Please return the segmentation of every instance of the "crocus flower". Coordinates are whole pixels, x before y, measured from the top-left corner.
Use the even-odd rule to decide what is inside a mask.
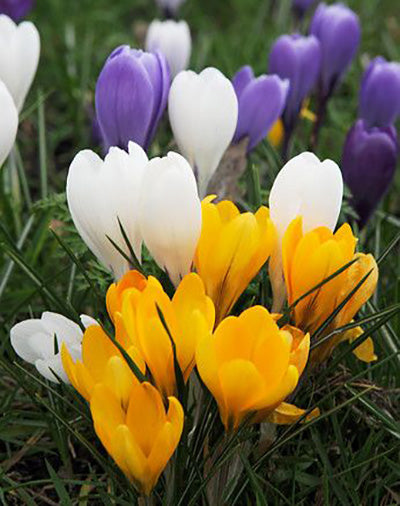
[[[293,129],[300,112],[304,100],[313,88],[317,81],[320,70],[321,56],[321,49],[317,38],[312,35],[307,37],[296,34],[292,35],[284,35],[278,38],[271,50],[269,60],[269,72],[277,75],[283,79],[289,79],[290,84],[285,109],[283,115],[285,130],[289,130]]]
[[[103,135],[106,150],[111,146],[117,146],[126,150],[130,141],[134,141],[145,149],[149,147],[167,103],[170,81],[168,65],[164,56],[158,52],[153,54],[133,49],[125,45],[115,49],[108,58],[98,78],[95,97],[97,118]]]
[[[0,121],[0,169],[9,154],[14,144],[18,127],[18,113],[12,97],[4,83],[0,81],[0,108],[1,112]]]
[[[40,36],[34,24],[30,22],[23,22],[17,26],[12,19],[5,15],[0,15],[0,79],[4,82],[12,96],[18,111],[21,111],[27,94],[32,84],[38,65],[40,53]]]
[[[267,134],[283,112],[290,81],[281,79],[275,75],[270,76],[264,75],[255,79],[253,71],[250,66],[243,66],[233,78],[232,81],[238,100],[239,106],[238,121],[234,137],[233,142],[237,143],[247,136],[249,140],[247,147],[248,151],[252,150]]]
[[[174,365],[174,353],[171,338],[175,346],[176,356],[184,381],[188,380],[195,363],[195,352],[198,341],[203,332],[211,332],[213,328],[215,319],[215,311],[211,299],[206,295],[203,282],[196,273],[191,273],[183,278],[171,300],[156,278],[150,276],[146,286],[141,292],[136,289],[128,289],[123,292],[121,321],[127,335],[134,345],[140,352],[150,372],[156,386],[165,395],[175,395],[177,391],[177,382]],[[165,322],[163,322],[158,311],[162,313]]]
[[[330,95],[352,61],[357,51],[361,35],[361,30],[358,16],[350,9],[341,3],[329,5],[323,3],[318,6],[311,23],[310,33],[317,37],[321,46],[322,59],[320,81],[322,96],[326,97]]]
[[[222,321],[212,335],[208,333],[200,340],[196,354],[196,363],[200,377],[216,399],[222,421],[227,431],[236,430],[244,419],[248,421],[263,421],[274,411],[295,388],[307,360],[309,349],[309,336],[302,335],[302,340],[295,342],[289,330],[280,330],[271,315],[264,307],[255,306],[246,310],[238,317],[229,317]]]
[[[378,268],[374,258],[369,254],[355,253],[356,240],[349,225],[345,224],[334,233],[327,227],[319,227],[305,233],[301,217],[299,217],[291,222],[283,238],[282,249],[283,266],[289,306],[354,259],[355,262],[338,275],[298,302],[293,309],[294,324],[304,332],[310,332],[312,341],[315,333],[334,311],[358,285],[365,276],[367,278],[319,337],[320,338],[349,323],[375,290],[378,278]],[[330,355],[332,349],[347,336],[342,334],[329,339],[316,348],[311,356],[312,361],[320,363]],[[372,352],[369,356],[359,356],[364,362],[376,359]]]
[[[107,451],[127,477],[136,487],[141,494],[149,495],[156,484],[161,473],[176,449],[182,433],[184,421],[184,414],[182,406],[175,397],[168,397],[168,408],[166,408],[161,395],[150,383],[145,382],[134,385],[130,392],[127,408],[122,407],[118,399],[108,387],[101,384],[96,387],[90,403],[90,407],[96,433]]]
[[[4,14],[8,16],[15,21],[19,21],[22,18],[26,16],[32,9],[35,3],[35,0],[0,0],[0,14]]]
[[[207,68],[198,74],[192,71],[184,71],[177,75],[172,84],[169,99],[169,117],[174,136],[181,152],[189,162],[195,172],[201,197],[205,196],[208,184],[218,165],[225,151],[232,140],[236,128],[238,115],[238,103],[232,83],[218,70],[214,68]]]
[[[140,262],[142,239],[138,217],[138,204],[143,173],[148,160],[146,154],[140,146],[129,142],[129,154],[123,150],[115,147],[111,148],[104,161],[96,154],[89,150],[82,151],[76,155],[69,169],[66,190],[69,209],[76,228],[88,247],[104,266],[110,270],[117,279],[130,269],[128,262],[115,247],[107,237],[111,238],[127,256],[130,256],[129,248],[123,237],[118,219],[126,233],[136,257]]]
[[[61,357],[61,347],[65,346],[73,358],[78,359],[81,355],[81,345],[83,333],[79,325],[60,314],[49,312],[44,312],[39,319],[29,319],[18,323],[11,328],[10,335],[11,344],[17,355],[27,362],[34,365],[40,374],[50,381],[58,384],[60,378],[64,383],[69,383],[67,375],[63,367]],[[97,322],[89,316],[81,315],[81,323],[86,327],[94,325],[97,326]]]
[[[186,0],[156,0],[156,2],[159,6],[165,13],[167,17],[169,17],[175,15],[179,8],[184,2]]]
[[[177,286],[184,275],[190,272],[194,254],[201,230],[201,205],[195,179],[191,168],[187,161],[179,154],[171,152],[165,158],[155,158],[149,162],[144,173],[139,204],[139,215],[141,235],[150,253],[159,266],[167,272],[172,282]]]
[[[368,128],[363,120],[358,120],[348,133],[344,146],[342,160],[343,179],[353,193],[352,203],[359,217],[359,226],[364,226],[388,190],[394,178],[398,153],[398,144],[396,131],[393,126],[382,128]]]
[[[147,51],[152,52],[160,51],[166,58],[170,68],[171,78],[173,78],[181,71],[187,68],[190,60],[191,52],[191,36],[188,24],[184,21],[178,21],[170,20],[164,21],[154,20],[149,26],[147,33],[145,45]]]
[[[331,230],[335,229],[341,208],[343,193],[343,182],[341,172],[337,164],[330,160],[320,161],[313,153],[305,152],[291,159],[279,172],[270,191],[269,202],[271,219],[277,228],[278,236],[278,242],[270,263],[270,276],[274,297],[273,311],[279,312],[285,299],[285,286],[283,278],[281,250],[282,239],[288,226],[297,216],[301,216],[304,232],[323,226]]]
[[[214,302],[216,310],[216,319],[219,323],[231,310],[239,297],[269,258],[275,246],[276,236],[275,228],[269,218],[269,212],[266,207],[262,207],[254,214],[247,212],[241,214],[236,206],[231,201],[222,201],[216,204],[212,203],[212,197],[208,197],[202,201],[202,230],[195,257],[195,268],[205,284],[206,292]]]
[[[368,127],[388,127],[394,123],[396,119],[400,114],[400,63],[388,62],[383,57],[376,57],[370,64],[364,74],[362,81],[360,93],[360,116]]]
[[[316,0],[292,0],[292,7],[294,11],[299,17],[303,17],[307,10],[314,4]]]

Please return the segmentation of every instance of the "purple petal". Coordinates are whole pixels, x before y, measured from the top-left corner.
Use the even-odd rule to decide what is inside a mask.
[[[254,75],[253,71],[251,67],[247,65],[242,67],[234,76],[232,79],[232,83],[234,87],[236,94],[239,100],[245,87],[254,79]]]
[[[12,18],[16,22],[25,17],[33,8],[35,4],[35,0],[0,0],[0,14],[4,14]]]

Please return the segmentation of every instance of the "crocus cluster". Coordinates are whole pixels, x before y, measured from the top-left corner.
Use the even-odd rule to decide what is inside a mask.
[[[356,239],[346,223],[335,231],[342,202],[343,184],[339,167],[331,160],[321,161],[311,153],[304,153],[289,161],[279,173],[270,191],[270,209],[262,205],[256,212],[242,212],[229,200],[215,202],[214,196],[207,196],[200,202],[193,172],[187,161],[176,153],[150,160],[139,145],[130,142],[128,151],[112,147],[104,160],[89,150],[79,152],[70,167],[67,184],[68,203],[76,228],[90,249],[116,277],[106,295],[106,307],[114,329],[110,332],[101,321],[83,317],[84,333],[77,324],[59,315],[44,313],[41,319],[18,323],[11,331],[11,341],[17,353],[51,381],[68,381],[90,405],[95,431],[109,454],[141,493],[149,495],[179,443],[189,402],[184,390],[190,388],[194,368],[217,403],[222,423],[227,433],[236,432],[241,425],[264,422],[291,423],[304,416],[304,410],[285,402],[289,395],[295,390],[308,362],[310,369],[327,359],[341,340],[354,340],[355,333],[342,331],[375,290],[379,272],[373,256],[355,252]],[[272,314],[265,306],[253,305],[242,311],[235,304],[268,263],[274,298]],[[131,268],[140,260],[143,241],[155,261],[169,276],[176,288],[169,294],[157,278]],[[360,360],[376,360],[372,341],[361,338],[362,330],[358,328],[358,337],[364,342],[354,350]],[[281,322],[279,312],[286,307],[291,321]],[[341,304],[343,308],[327,325],[323,325]],[[86,189],[89,184],[93,191],[88,195]]]

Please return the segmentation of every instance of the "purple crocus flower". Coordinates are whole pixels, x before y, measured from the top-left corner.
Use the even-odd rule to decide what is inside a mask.
[[[352,192],[353,198],[353,206],[359,217],[360,227],[364,226],[387,191],[394,177],[398,152],[398,144],[396,132],[394,127],[368,129],[364,121],[360,118],[349,131],[345,142],[342,159],[342,171],[344,180]]]
[[[311,24],[310,33],[316,36],[319,40],[321,45],[322,59],[320,82],[322,95],[326,97],[330,95],[348,67],[356,54],[360,40],[361,32],[360,24],[358,16],[350,9],[344,5],[339,3],[331,5],[320,4],[315,12]]]
[[[314,4],[316,0],[292,0],[292,7],[294,11],[298,16],[303,17],[307,10]]]
[[[282,80],[276,75],[265,75],[255,78],[252,68],[249,66],[243,66],[235,75],[232,80],[233,85],[238,99],[239,106],[238,121],[233,141],[235,144],[245,137],[249,138],[247,149],[248,152],[254,148],[267,134],[273,125],[281,115],[285,105],[289,84],[288,80]]]
[[[170,76],[168,66],[165,58],[159,51],[154,54],[132,49],[128,46],[120,46],[111,53],[106,62],[97,81],[95,97],[97,117],[103,137],[106,151],[111,146],[117,146],[126,150],[130,141],[134,141],[145,149],[149,147],[166,106],[170,85]]]
[[[394,123],[398,115],[400,115],[400,63],[388,62],[383,57],[376,57],[370,64],[363,76],[360,93],[360,115],[365,121],[368,126],[387,127]]]
[[[307,37],[297,34],[280,36],[272,47],[269,59],[269,72],[277,75],[283,79],[289,79],[290,82],[288,96],[283,116],[283,120],[286,132],[291,131],[294,126],[301,109],[304,100],[316,83],[320,70],[321,52],[319,43],[317,38],[312,35]]]
[[[0,14],[4,14],[12,18],[16,22],[24,17],[31,11],[35,4],[35,0],[0,0]]]

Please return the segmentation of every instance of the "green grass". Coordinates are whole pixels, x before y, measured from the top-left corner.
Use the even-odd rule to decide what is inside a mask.
[[[0,175],[0,500],[3,505],[136,504],[136,496],[94,435],[87,406],[70,388],[46,384],[34,371],[17,360],[9,344],[9,329],[15,322],[50,309],[75,319],[78,313],[87,313],[101,318],[105,312],[104,295],[111,278],[96,262],[76,233],[67,211],[64,192],[67,169],[73,157],[81,148],[92,147],[91,120],[95,82],[106,56],[120,43],[137,44],[138,25],[158,16],[152,0],[84,1],[41,0],[32,16],[41,34],[43,47],[39,71],[22,115],[17,148]],[[386,256],[385,251],[400,232],[400,183],[398,174],[392,190],[360,238],[359,249],[381,256],[379,289],[358,318],[368,318],[364,327],[372,332],[379,361],[369,366],[356,361],[347,344],[341,345],[324,368],[304,380],[294,399],[297,405],[307,408],[318,404],[323,415],[309,424],[277,429],[276,435],[261,449],[256,433],[244,430],[240,437],[249,439],[257,450],[251,453],[235,440],[226,442],[225,456],[234,455],[244,469],[225,489],[226,505],[394,505],[400,503],[400,422],[399,418],[400,370],[400,283],[399,245],[395,243]],[[212,64],[231,77],[242,64],[252,64],[257,74],[265,71],[269,49],[275,37],[294,28],[288,0],[279,0],[276,15],[271,17],[269,0],[188,0],[180,13],[189,22],[194,37],[192,67],[195,71]],[[339,161],[345,133],[357,116],[357,95],[364,57],[381,54],[390,59],[400,59],[400,27],[396,2],[389,0],[352,0],[347,3],[360,14],[363,30],[362,47],[348,75],[330,104],[317,155]],[[207,504],[202,466],[202,446],[206,437],[217,438],[218,419],[215,406],[208,397],[204,401],[206,416],[193,437],[193,454],[177,454],[176,468],[184,472],[172,497],[164,497],[164,502],[172,505]],[[249,186],[247,206],[267,202],[267,192],[282,162],[265,142],[252,155],[243,187]],[[307,148],[311,124],[302,120],[295,139],[294,154]],[[165,121],[152,148],[153,153],[165,152],[172,135]],[[213,468],[216,473],[223,462],[214,454]],[[249,297],[258,290],[258,281],[250,288]],[[62,244],[51,232],[51,228],[59,233]]]

